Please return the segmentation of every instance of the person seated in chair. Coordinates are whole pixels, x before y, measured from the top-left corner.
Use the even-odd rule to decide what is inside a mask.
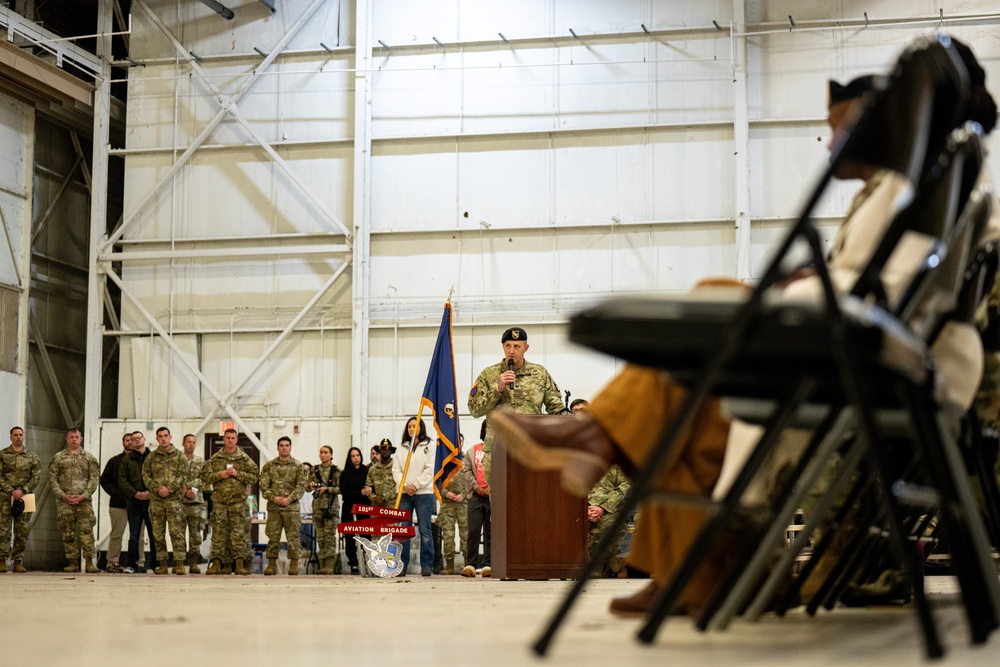
[[[685,400],[688,392],[663,372],[630,364],[592,400],[589,411],[566,418],[495,411],[488,416],[493,428],[516,458],[529,467],[561,470],[562,483],[566,490],[583,497],[614,463],[629,473],[644,463],[658,442],[659,435]],[[622,615],[644,614],[671,578],[706,519],[706,509],[650,502],[642,504],[627,565],[651,574],[652,582],[634,595],[613,599],[610,611]],[[901,175],[862,164],[848,163],[834,176],[841,178],[863,178],[866,184],[853,201],[827,262],[837,287],[851,286],[880,236],[893,215],[896,200],[909,185]],[[723,414],[718,397],[704,401],[685,431],[678,436],[672,456],[653,479],[656,489],[710,497],[720,477],[730,434],[730,420]],[[950,400],[967,409],[982,371],[982,352],[977,340],[966,340],[965,345],[937,346],[932,351]],[[843,85],[830,81],[828,119],[835,141],[865,93],[879,89],[879,77],[865,76]],[[695,613],[711,593],[726,565],[724,554],[718,552],[702,565],[680,600],[681,611]],[[785,287],[807,295],[816,277],[807,276]],[[896,259],[916,263],[922,254]],[[987,128],[986,118],[972,117]],[[988,105],[973,106],[973,115]]]

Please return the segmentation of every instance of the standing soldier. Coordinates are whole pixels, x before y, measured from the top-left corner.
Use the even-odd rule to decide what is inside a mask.
[[[213,509],[210,521],[212,528],[212,559],[207,574],[213,575],[220,574],[223,554],[235,560],[234,567],[237,575],[249,575],[250,556],[246,538],[251,526],[250,508],[246,501],[249,494],[249,486],[257,481],[258,473],[257,465],[238,445],[238,432],[234,429],[226,429],[223,439],[224,446],[204,465],[203,484],[213,486]]]
[[[337,496],[339,492],[341,471],[332,462],[332,448],[324,444],[319,451],[320,463],[314,467],[309,485],[313,492],[312,509],[317,548],[317,557],[321,565],[318,575],[334,575],[334,565],[337,558],[337,553],[339,506]]]
[[[305,470],[300,462],[291,457],[292,443],[290,437],[284,436],[277,440],[278,458],[267,462],[262,468],[260,474],[260,488],[261,498],[267,500],[267,519],[265,531],[268,541],[266,551],[268,565],[264,571],[264,575],[275,575],[282,531],[284,530],[288,546],[289,568],[289,576],[299,575],[300,539],[301,518],[299,507],[299,500],[304,493],[307,481]]]
[[[392,473],[392,455],[396,450],[388,438],[384,438],[380,443],[378,452],[379,456],[378,461],[370,465],[365,486],[362,490],[362,494],[368,498],[372,505],[391,508],[394,504],[397,493],[397,486]]]
[[[98,487],[100,470],[98,460],[82,448],[82,435],[79,429],[70,428],[65,435],[66,448],[56,453],[51,460],[48,471],[49,485],[57,500],[56,509],[57,521],[69,565],[64,568],[64,572],[80,572],[80,556],[84,559],[86,573],[97,573],[98,569],[93,561],[95,553],[94,530],[96,519],[92,506],[91,497]]]
[[[23,512],[24,506],[23,496],[32,492],[39,480],[40,472],[40,462],[37,456],[24,447],[24,431],[20,426],[16,426],[10,429],[10,446],[0,451],[0,572],[5,572],[8,557],[12,559],[12,571],[16,573],[24,573],[23,558],[31,516]],[[13,547],[11,550],[11,529],[13,525]],[[17,503],[17,508],[13,508],[13,503]]]
[[[480,373],[469,394],[468,407],[473,417],[480,418],[500,406],[519,414],[541,414],[543,405],[548,415],[566,412],[558,387],[548,372],[543,366],[529,362],[523,357],[529,348],[527,331],[518,327],[512,327],[502,334],[501,341],[505,357],[501,362],[487,367]],[[492,425],[487,419],[487,433],[483,447],[483,464],[487,487],[491,481],[491,453],[494,436]]]
[[[143,481],[150,494],[149,511],[153,536],[160,561],[155,574],[165,576],[168,572],[166,534],[168,527],[174,552],[174,575],[185,575],[184,561],[185,545],[181,499],[187,467],[183,454],[172,445],[170,430],[166,427],[159,427],[156,432],[157,448],[143,461],[142,472]]]
[[[186,463],[186,473],[182,506],[184,517],[184,526],[187,533],[187,552],[188,562],[191,574],[200,574],[199,563],[201,547],[205,522],[205,503],[202,490],[203,486],[202,477],[205,460],[194,454],[197,442],[196,436],[192,434],[186,434],[183,438],[183,446]]]
[[[458,524],[459,540],[459,548],[464,562],[468,564],[469,560],[466,550],[468,538],[468,518],[467,503],[468,491],[466,477],[460,474],[455,474],[443,490],[441,506],[438,515],[437,522],[441,529],[442,545],[445,574],[455,574],[454,564],[455,546],[455,525]],[[460,435],[460,450],[464,445],[464,436]]]

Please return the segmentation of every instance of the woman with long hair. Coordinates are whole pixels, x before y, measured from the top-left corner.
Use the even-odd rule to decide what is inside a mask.
[[[317,545],[317,557],[321,566],[318,573],[322,575],[334,575],[334,566],[337,556],[337,530],[339,509],[337,505],[341,472],[332,462],[332,447],[325,445],[319,449],[320,464],[314,467],[310,487],[313,491],[313,523],[315,528]]]
[[[355,521],[357,517],[352,511],[354,504],[368,504],[367,498],[360,492],[366,483],[368,468],[362,461],[362,451],[357,447],[351,447],[345,460],[345,464],[340,477],[340,488],[342,497],[341,522]],[[350,534],[346,539],[346,551],[351,574],[358,574],[359,572],[356,542]]]
[[[403,489],[398,509],[410,510],[416,514],[420,539],[419,562],[421,576],[431,576],[434,558],[434,547],[432,535],[432,517],[436,509],[436,500],[433,487],[433,469],[435,452],[427,435],[424,421],[414,418],[408,419],[401,438],[403,451],[393,459],[393,475],[398,488]],[[407,573],[410,559],[410,541],[406,539],[403,543],[403,574]],[[403,471],[409,455],[409,466],[405,480],[403,480]]]

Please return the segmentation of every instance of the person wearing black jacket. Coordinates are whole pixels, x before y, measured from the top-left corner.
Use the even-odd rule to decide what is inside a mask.
[[[138,567],[140,552],[140,534],[144,524],[147,536],[152,536],[152,527],[148,510],[150,494],[142,478],[142,469],[144,461],[149,452],[145,445],[144,435],[139,430],[132,434],[131,450],[128,456],[123,458],[119,467],[119,485],[127,498],[127,511],[129,530],[128,555],[127,564],[123,571],[130,574],[136,572],[145,572],[145,567]],[[150,568],[155,568],[159,566],[154,542],[150,538]]]
[[[352,511],[354,504],[369,504],[368,500],[361,493],[361,489],[365,486],[366,482],[368,467],[362,463],[362,453],[358,447],[351,447],[347,455],[344,468],[340,477],[340,489],[343,497],[341,522],[355,521],[357,517]],[[348,534],[346,541],[346,551],[351,574],[359,574],[359,567],[356,541]]]
[[[123,569],[119,563],[122,548],[122,539],[127,521],[127,502],[128,498],[119,483],[119,473],[121,461],[129,454],[131,445],[131,433],[126,433],[122,438],[123,452],[112,457],[106,464],[100,478],[100,486],[109,497],[109,509],[111,528],[106,553],[106,570],[110,573],[121,573]]]

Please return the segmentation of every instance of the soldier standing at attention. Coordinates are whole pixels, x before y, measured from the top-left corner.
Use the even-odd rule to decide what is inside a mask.
[[[181,500],[187,470],[186,461],[183,454],[172,445],[170,430],[166,427],[159,427],[156,432],[157,448],[143,461],[142,474],[144,483],[150,492],[149,513],[152,526],[153,539],[161,561],[154,574],[161,575],[168,574],[166,534],[169,527],[172,547],[174,551],[174,575],[186,575],[184,564],[185,545],[184,534],[184,524]]]
[[[458,525],[459,541],[459,549],[465,563],[469,564],[469,558],[467,553],[468,531],[468,513],[467,506],[468,490],[466,478],[460,472],[454,475],[442,492],[442,500],[437,519],[441,532],[444,567],[444,574],[457,574],[454,569],[455,543],[455,526]],[[460,434],[460,449],[464,448],[464,436]]]
[[[503,333],[501,339],[504,355],[503,360],[484,369],[479,375],[469,394],[468,407],[473,417],[478,418],[501,406],[520,414],[541,414],[543,405],[548,414],[566,413],[566,407],[561,398],[557,385],[543,366],[529,362],[524,357],[529,348],[527,331],[519,327],[512,327]],[[494,436],[492,425],[487,419],[487,432],[483,447],[483,462],[487,486],[491,480],[491,453]]]
[[[186,434],[182,441],[186,466],[183,494],[181,502],[184,522],[183,527],[187,534],[187,551],[188,563],[191,574],[200,574],[199,561],[205,523],[205,504],[202,488],[202,476],[205,460],[201,457],[194,454],[197,442],[196,436],[192,434]]]
[[[337,495],[339,491],[341,470],[332,463],[332,447],[325,445],[319,449],[320,464],[314,467],[309,485],[313,492],[312,508],[313,523],[316,535],[317,557],[321,565],[318,575],[333,575],[337,554],[337,527],[340,508],[338,502]]]
[[[0,451],[0,572],[5,572],[7,559],[11,557],[13,573],[24,573],[23,558],[30,521],[30,514],[23,513],[24,505],[23,496],[32,492],[39,480],[40,472],[40,462],[37,456],[24,447],[24,431],[20,426],[14,426],[10,431],[10,446]],[[11,548],[11,530],[13,526],[13,548]],[[18,509],[14,510],[13,503],[18,503]]]
[[[281,436],[277,442],[278,458],[267,462],[262,468],[260,474],[260,489],[261,497],[267,500],[267,519],[265,531],[268,540],[266,551],[268,563],[263,575],[275,575],[282,531],[284,530],[288,547],[289,567],[289,576],[299,575],[300,539],[301,519],[299,505],[299,500],[304,494],[307,481],[305,470],[300,462],[291,457],[292,441],[288,436]]]
[[[82,434],[78,428],[70,428],[65,435],[66,448],[56,453],[50,462],[48,473],[50,487],[57,500],[56,509],[57,521],[69,565],[65,568],[64,572],[80,572],[80,556],[84,559],[86,573],[97,573],[98,569],[93,561],[95,550],[94,530],[96,519],[92,506],[91,497],[98,487],[100,471],[97,459],[82,448]]]
[[[360,493],[368,498],[372,505],[384,507],[390,507],[394,505],[397,492],[397,487],[392,472],[392,455],[396,450],[388,438],[384,438],[380,443],[378,451],[378,460],[369,467],[365,486]]]
[[[223,448],[210,458],[204,467],[203,484],[213,486],[213,509],[210,521],[212,526],[212,559],[207,574],[214,575],[219,574],[221,569],[221,554],[226,553],[235,560],[235,571],[237,575],[249,575],[250,555],[246,539],[251,523],[250,508],[246,502],[249,492],[248,487],[257,481],[258,469],[253,461],[238,445],[238,433],[234,428],[224,431]]]

